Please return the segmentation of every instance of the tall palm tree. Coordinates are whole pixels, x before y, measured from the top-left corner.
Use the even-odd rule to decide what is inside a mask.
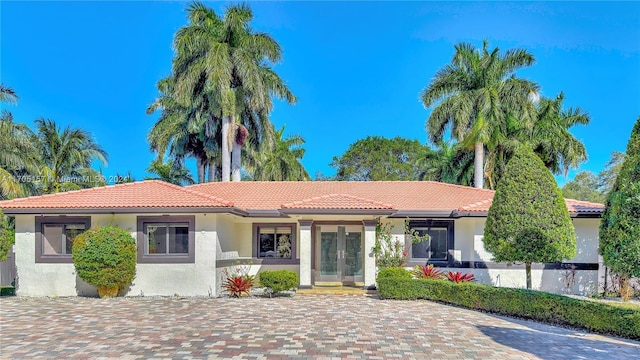
[[[252,179],[258,181],[303,181],[310,180],[310,177],[303,165],[300,161],[304,155],[305,151],[301,146],[306,142],[301,136],[295,135],[283,138],[285,127],[284,125],[280,130],[275,131],[275,143],[272,149],[263,149],[257,154],[253,154],[248,158],[256,160],[250,164],[249,168],[253,174]]]
[[[72,190],[104,184],[103,178],[100,173],[91,168],[92,163],[96,160],[106,165],[107,161],[107,154],[104,149],[93,140],[89,133],[82,129],[73,129],[69,127],[62,129],[57,126],[55,122],[49,119],[40,118],[35,121],[36,133],[34,138],[41,162],[40,172],[42,176],[41,191],[45,193],[53,193]]]
[[[222,181],[229,181],[231,169],[231,147],[236,134],[231,131],[238,115],[242,116],[246,110],[268,114],[272,108],[271,96],[275,96],[291,103],[295,102],[295,97],[270,66],[282,59],[280,45],[267,34],[253,32],[249,26],[253,15],[248,5],[229,6],[222,17],[200,2],[193,2],[188,8],[189,24],[176,33],[174,44],[176,51],[173,68],[177,81],[177,94],[184,101],[193,93],[192,89],[202,78],[206,78],[206,85],[220,105],[219,110],[210,114],[212,118],[221,119],[221,147]],[[234,180],[240,181],[240,165],[234,167]],[[244,122],[247,118],[242,118],[240,122]],[[237,146],[238,154],[241,147]]]
[[[12,114],[4,109],[0,115],[0,154],[0,199],[8,199],[32,194],[31,193],[28,180],[38,171],[38,156],[32,140],[33,134],[26,124],[14,123]],[[25,181],[20,180],[22,177]]]
[[[160,117],[149,133],[148,138],[151,149],[157,153],[157,158],[160,162],[166,156],[174,160],[177,168],[183,167],[186,156],[196,158],[197,163],[198,183],[204,183],[207,167],[209,167],[209,181],[215,178],[216,161],[221,141],[219,122],[209,116],[210,112],[216,112],[216,102],[211,100],[211,94],[205,90],[204,77],[194,89],[186,105],[180,102],[177,98],[175,90],[175,79],[171,76],[159,81],[157,85],[160,95],[147,110],[147,114],[151,114],[158,110],[162,111]]]
[[[531,121],[516,118],[513,114],[507,114],[507,123],[497,143],[490,145],[485,166],[485,174],[489,184],[489,188],[494,189],[516,148],[522,144],[528,144],[554,174],[566,174],[570,168],[577,168],[579,164],[588,159],[584,144],[568,131],[575,125],[585,125],[589,123],[590,119],[587,113],[578,108],[563,109],[564,94],[561,92],[555,99],[541,98],[536,104],[536,115]]]
[[[166,163],[161,162],[163,161],[155,160],[150,165],[146,171],[156,176],[152,179],[157,179],[177,185],[191,185],[195,183],[189,172],[185,167],[180,167],[176,168],[174,161],[169,161]]]
[[[509,49],[502,55],[497,47],[490,52],[487,50],[488,43],[485,39],[481,50],[468,43],[460,43],[455,46],[455,53],[450,64],[439,70],[429,84],[421,93],[421,98],[425,107],[435,106],[426,123],[427,131],[431,141],[435,143],[443,139],[447,127],[451,127],[453,137],[463,145],[473,148],[475,152],[474,165],[474,186],[482,189],[484,178],[484,151],[487,144],[498,140],[505,124],[505,118],[508,113],[518,114],[520,118],[531,118],[535,111],[530,97],[538,92],[538,85],[515,76],[516,71],[534,63],[534,56],[524,49]]]

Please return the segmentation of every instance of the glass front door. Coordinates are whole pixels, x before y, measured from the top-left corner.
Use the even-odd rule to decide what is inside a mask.
[[[353,284],[363,281],[363,262],[362,241],[363,239],[361,226],[326,226],[322,225],[317,227],[316,252],[316,282],[340,282],[344,284]]]

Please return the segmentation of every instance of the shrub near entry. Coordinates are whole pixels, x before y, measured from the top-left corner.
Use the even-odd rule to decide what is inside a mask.
[[[298,287],[300,281],[298,275],[294,271],[286,270],[279,270],[277,271],[264,271],[259,274],[259,280],[260,286],[264,287],[267,294],[271,297],[272,294],[276,294],[283,291],[287,291]]]
[[[75,238],[72,249],[72,255],[75,268],[79,277],[86,282],[97,287],[101,296],[116,296],[119,288],[131,284],[136,273],[137,248],[135,239],[126,230],[112,226],[89,229]]]

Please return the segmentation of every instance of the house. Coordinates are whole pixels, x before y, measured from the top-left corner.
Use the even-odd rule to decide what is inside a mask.
[[[16,229],[15,255],[17,271],[17,296],[60,296],[93,295],[97,290],[76,277],[70,253],[73,236],[91,227],[114,224],[130,231],[138,242],[138,261],[136,279],[125,292],[129,296],[152,295],[215,296],[220,295],[222,269],[244,264],[254,274],[264,270],[289,269],[299,273],[301,288],[331,284],[349,284],[370,288],[375,286],[376,263],[371,250],[374,244],[377,218],[393,224],[392,233],[395,240],[406,243],[408,266],[431,263],[444,269],[474,273],[478,281],[504,287],[525,287],[524,266],[493,262],[482,241],[486,216],[494,195],[493,191],[427,181],[352,182],[218,182],[182,187],[154,180],[3,201],[0,206],[5,213],[15,217]],[[598,226],[604,205],[574,200],[565,200],[576,229],[578,249],[576,257],[563,263],[534,264],[532,274],[534,288],[555,292],[566,291],[565,279],[574,267],[575,284],[569,284],[569,291],[579,293],[595,292],[603,273],[598,254]],[[422,243],[412,244],[405,235],[405,220],[414,230],[431,236]]]

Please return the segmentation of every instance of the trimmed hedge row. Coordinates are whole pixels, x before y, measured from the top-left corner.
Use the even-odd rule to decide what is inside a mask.
[[[473,283],[465,283],[457,284],[441,280],[396,278],[392,277],[378,278],[378,291],[381,298],[386,299],[425,299],[443,302],[477,310],[541,321],[553,324],[568,325],[596,332],[615,335],[640,340],[640,310],[632,308],[614,306],[597,302],[577,299],[549,293],[522,289],[501,288]]]

